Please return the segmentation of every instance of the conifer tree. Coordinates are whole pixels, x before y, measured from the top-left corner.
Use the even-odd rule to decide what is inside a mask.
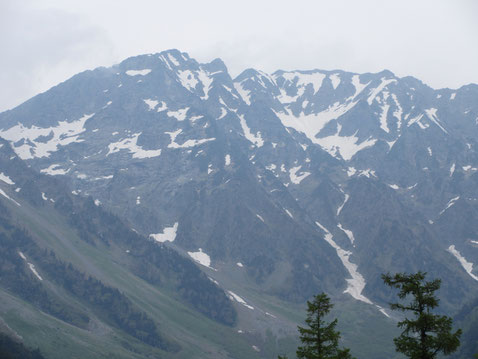
[[[434,314],[430,311],[438,306],[439,301],[436,297],[435,292],[440,288],[441,280],[437,279],[430,281],[425,281],[426,272],[419,272],[415,274],[397,273],[393,277],[389,274],[381,275],[384,282],[391,287],[399,289],[398,297],[401,299],[411,298],[411,302],[406,304],[396,303],[391,304],[391,309],[414,313],[414,318],[410,319],[406,318],[397,324],[399,328],[404,328],[400,336],[394,339],[396,351],[404,354],[411,359],[433,359],[441,352],[446,355],[450,354],[456,351],[460,344],[461,329],[452,334],[452,321],[451,317]]]
[[[300,334],[300,339],[303,345],[298,348],[296,353],[298,358],[309,359],[353,359],[348,348],[341,349],[337,346],[340,338],[340,332],[336,331],[337,318],[328,324],[323,318],[329,313],[333,306],[325,292],[315,296],[312,302],[308,301],[307,317],[306,321],[307,327],[298,327]]]

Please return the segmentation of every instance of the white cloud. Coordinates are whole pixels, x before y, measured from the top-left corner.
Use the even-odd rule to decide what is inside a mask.
[[[413,75],[433,87],[457,87],[472,82],[478,83],[478,49],[476,42],[478,27],[475,16],[478,12],[478,2],[471,0],[423,0],[419,2],[410,0],[395,2],[378,0],[350,1],[343,0],[331,1],[303,0],[292,5],[287,0],[226,2],[218,0],[161,2],[144,0],[133,3],[125,0],[82,1],[64,0],[47,0],[40,2],[31,1],[3,1],[0,6],[0,45],[2,49],[0,80],[4,85],[0,93],[0,111],[13,106],[39,91],[43,91],[82,70],[99,66],[109,66],[129,56],[175,48],[188,52],[200,61],[209,61],[217,57],[222,58],[234,76],[249,66],[271,72],[280,69],[340,69],[358,72],[377,72],[386,68],[401,76]]]

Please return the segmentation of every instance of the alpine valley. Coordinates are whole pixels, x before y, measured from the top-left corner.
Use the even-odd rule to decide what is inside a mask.
[[[462,349],[455,358],[468,358],[477,351],[478,245],[478,85],[436,90],[411,77],[400,78],[389,72],[359,74],[340,71],[280,71],[270,74],[249,68],[233,80],[221,59],[202,64],[176,50],[132,57],[114,66],[81,73],[0,116],[0,330],[41,351],[45,358],[274,358],[281,354],[294,355],[298,342],[297,325],[303,324],[307,299],[323,291],[330,295],[344,343],[358,359],[402,358],[393,350],[398,314],[390,311],[388,303],[397,297],[382,282],[381,273],[428,271],[429,278],[442,278],[439,311],[456,317],[455,323],[463,328]]]

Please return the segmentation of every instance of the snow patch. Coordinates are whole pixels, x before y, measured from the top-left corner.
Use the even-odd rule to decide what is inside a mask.
[[[297,175],[297,173],[301,168],[303,166],[296,166],[298,167],[294,167],[289,170],[289,174],[291,182],[295,184],[300,184],[302,181],[304,179],[312,173],[309,172],[301,171],[302,174],[301,175]]]
[[[275,319],[276,319],[278,318],[274,315],[266,311],[265,313],[264,311],[265,315],[266,315],[271,317]]]
[[[27,264],[34,275],[41,281],[43,280],[41,276],[38,273],[35,268],[34,264],[27,262]],[[27,259],[24,254],[20,251],[18,253],[21,258],[26,261],[27,261]]]
[[[354,167],[348,167],[347,172],[348,177],[350,177],[354,175],[357,171]]]
[[[213,80],[209,75],[211,75],[206,71],[202,69],[197,73],[200,82],[201,82],[203,86],[203,90],[204,94],[201,98],[201,99],[206,100],[208,99],[208,94],[212,84]]]
[[[318,222],[316,221],[317,226],[322,229],[325,233],[324,239],[335,249],[342,263],[349,273],[351,278],[346,279],[348,285],[344,293],[348,293],[354,298],[369,304],[373,304],[369,299],[361,294],[366,284],[364,277],[357,271],[358,266],[355,264],[350,262],[350,256],[352,253],[351,251],[347,251],[338,246],[333,239],[333,235],[323,226]]]
[[[368,86],[370,82],[366,84],[362,84],[360,81],[359,75],[354,75],[352,78],[352,84],[355,88],[355,92],[353,96],[353,98],[354,98],[360,94],[363,90],[365,88]]]
[[[394,79],[388,79],[382,78],[381,81],[382,81],[380,85],[376,88],[371,90],[370,93],[370,94],[367,100],[368,104],[371,105],[373,101],[376,97],[385,87],[391,83],[396,82],[396,80]]]
[[[339,85],[341,81],[339,74],[332,74],[328,76],[331,81],[332,85],[335,91]]]
[[[339,216],[344,206],[347,202],[350,196],[348,195],[350,194],[345,194],[344,202],[341,204],[337,210],[336,215]]]
[[[420,127],[421,129],[425,129],[429,126],[421,123],[421,119],[423,118],[423,114],[421,114],[417,116],[410,119],[407,124],[407,127],[410,127],[412,124],[417,123]]]
[[[233,292],[231,291],[227,291],[228,294],[230,299],[235,301],[248,308],[249,309],[254,310],[254,307],[248,304],[247,303],[246,301],[239,296]]]
[[[199,115],[197,116],[192,116],[189,118],[189,122],[190,120],[193,124],[196,120],[203,118],[205,116]]]
[[[113,178],[115,176],[113,175],[109,175],[105,176],[101,176],[93,178],[92,181],[108,180]]]
[[[147,99],[143,99],[144,102],[148,105],[149,109],[149,111],[150,111],[154,110],[159,103],[157,100]]]
[[[473,267],[473,263],[467,261],[460,253],[455,247],[454,245],[450,245],[447,251],[454,255],[468,274],[475,280],[478,281],[478,276],[477,276],[472,273]]]
[[[215,284],[219,286],[219,282],[208,276],[208,279],[214,283]]]
[[[51,153],[57,151],[59,146],[65,146],[74,142],[83,142],[83,140],[79,140],[78,136],[85,131],[84,125],[88,119],[94,116],[94,114],[85,115],[79,119],[71,122],[63,121],[58,122],[57,126],[46,128],[42,128],[34,126],[28,128],[19,123],[19,124],[5,131],[0,131],[0,137],[14,143],[24,139],[23,144],[13,148],[19,157],[24,160],[36,158],[49,157]],[[52,137],[45,142],[41,138],[48,138]]]
[[[448,134],[448,133],[441,124],[436,114],[437,110],[436,108],[429,108],[431,109],[426,109],[425,111],[429,119],[439,127],[444,133]]]
[[[243,115],[239,115],[241,127],[242,127],[244,134],[245,137],[252,143],[258,147],[262,147],[264,143],[264,142],[261,136],[261,132],[260,131],[255,135],[252,133],[245,120]]]
[[[140,70],[128,70],[124,73],[129,76],[138,76],[136,75],[144,76],[148,74],[153,70],[150,69],[144,69]]]
[[[19,203],[10,197],[1,189],[0,190],[0,195],[1,195],[8,199],[16,204],[16,205],[21,206]]]
[[[306,135],[313,143],[320,144],[319,141],[324,139],[317,139],[316,137],[327,123],[338,118],[343,115],[355,106],[357,102],[351,102],[341,104],[336,102],[325,110],[315,114],[307,114],[302,113],[296,116],[286,110],[283,112],[275,112],[276,116],[280,119],[282,123],[286,128],[291,127],[297,131]]]
[[[178,76],[181,83],[183,87],[184,87],[190,91],[196,88],[196,86],[199,82],[194,75],[193,71],[187,70],[183,71],[179,70],[178,72]]]
[[[454,172],[456,167],[455,163],[454,162],[450,168],[449,173],[450,173],[449,175],[451,178]]]
[[[368,169],[364,170],[359,170],[358,172],[358,176],[364,176],[368,178],[375,177],[377,177],[374,170]]]
[[[162,111],[167,110],[167,104],[165,102],[161,101],[160,100],[159,105],[156,110],[157,112],[161,112]]]
[[[164,228],[162,233],[152,234],[149,235],[149,237],[160,243],[168,242],[172,242],[175,240],[177,232],[178,224],[176,221],[172,227],[166,227]]]
[[[110,143],[108,146],[108,152],[106,156],[113,154],[122,150],[127,150],[132,153],[132,157],[140,159],[158,157],[161,153],[161,149],[153,150],[145,150],[140,146],[137,145],[138,139],[142,132],[133,134],[133,136],[114,143]]]
[[[177,121],[184,121],[187,115],[187,113],[189,109],[189,107],[186,107],[186,108],[175,110],[177,111],[169,111],[167,112],[167,116],[171,117],[176,118]]]
[[[224,118],[227,114],[227,110],[223,107],[221,107],[221,114],[218,118],[218,120],[220,120]]]
[[[34,264],[27,262],[29,263],[27,263],[30,269],[35,276],[41,281],[43,280],[41,276],[39,274],[35,268]]]
[[[376,306],[382,314],[384,314],[387,318],[391,318],[389,314],[387,314],[386,310],[380,306],[378,305],[376,305]]]
[[[205,252],[204,253],[200,247],[197,252],[188,252],[188,254],[193,260],[202,265],[208,268],[213,269],[215,268],[210,267],[211,263],[210,257]]]
[[[234,83],[234,86],[236,90],[239,94],[243,100],[247,105],[251,105],[250,96],[250,91],[244,89],[241,83]]]
[[[299,90],[303,93],[308,85],[311,85],[315,95],[319,91],[326,76],[327,75],[317,72],[311,73],[305,74],[307,73],[295,72],[287,72],[282,74],[282,77],[291,83],[297,79],[296,85]]]
[[[344,160],[348,161],[360,151],[366,148],[371,147],[375,144],[377,140],[370,137],[368,139],[358,143],[358,137],[355,137],[355,134],[351,136],[340,136],[339,133],[341,129],[339,125],[339,128],[336,134],[331,136],[316,139],[315,142],[322,146],[322,148],[330,154],[335,157],[341,156]]]
[[[129,76],[138,76],[136,75],[144,76],[148,74],[153,70],[150,69],[144,69],[140,70],[128,70],[124,73]]]
[[[337,226],[340,229],[346,234],[350,241],[353,246],[354,244],[355,239],[352,231],[344,228],[343,227],[340,222]]]
[[[41,173],[45,173],[51,176],[60,175],[65,175],[71,170],[69,169],[65,170],[57,167],[61,167],[60,166],[59,164],[53,164],[48,167],[49,168],[41,169],[40,171]]]
[[[170,136],[170,138],[171,142],[175,142],[177,136],[181,133],[182,133],[182,129],[178,129],[178,130],[170,132],[166,132],[164,133]]]
[[[391,95],[394,101],[397,108],[393,113],[393,116],[397,118],[397,126],[398,130],[400,130],[402,125],[402,120],[403,110],[399,102],[398,101],[397,96],[394,94]]]
[[[193,139],[186,140],[183,144],[179,144],[175,142],[174,143],[175,137],[180,133],[176,131],[174,132],[166,132],[167,135],[168,133],[171,137],[171,142],[168,146],[168,148],[180,149],[181,148],[189,148],[201,145],[201,144],[216,140],[214,139],[216,138],[209,138],[197,140]]]
[[[2,181],[6,183],[6,184],[13,185],[16,183],[12,181],[9,176],[6,175],[2,172],[0,172],[0,181]]]
[[[441,215],[448,209],[456,203],[456,201],[461,197],[459,196],[452,198],[447,204],[445,208],[439,213]]]
[[[391,105],[385,104],[382,107],[382,112],[380,116],[380,126],[385,132],[389,133],[390,131],[387,124],[387,117],[390,106]]]
[[[173,65],[178,66],[180,65],[176,58],[170,53],[167,53],[168,58]]]

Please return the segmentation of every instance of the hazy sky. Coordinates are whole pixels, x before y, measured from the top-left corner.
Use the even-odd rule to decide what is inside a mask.
[[[377,72],[388,68],[399,76],[415,76],[434,88],[448,87],[456,88],[469,83],[478,83],[478,1],[474,0],[298,0],[294,1],[276,0],[243,0],[239,1],[211,0],[126,1],[120,0],[0,0],[0,111],[11,108],[81,71],[101,66],[110,66],[130,56],[176,48],[204,63],[218,57],[225,62],[233,77],[250,66],[270,73],[278,69],[340,69],[357,72]]]

